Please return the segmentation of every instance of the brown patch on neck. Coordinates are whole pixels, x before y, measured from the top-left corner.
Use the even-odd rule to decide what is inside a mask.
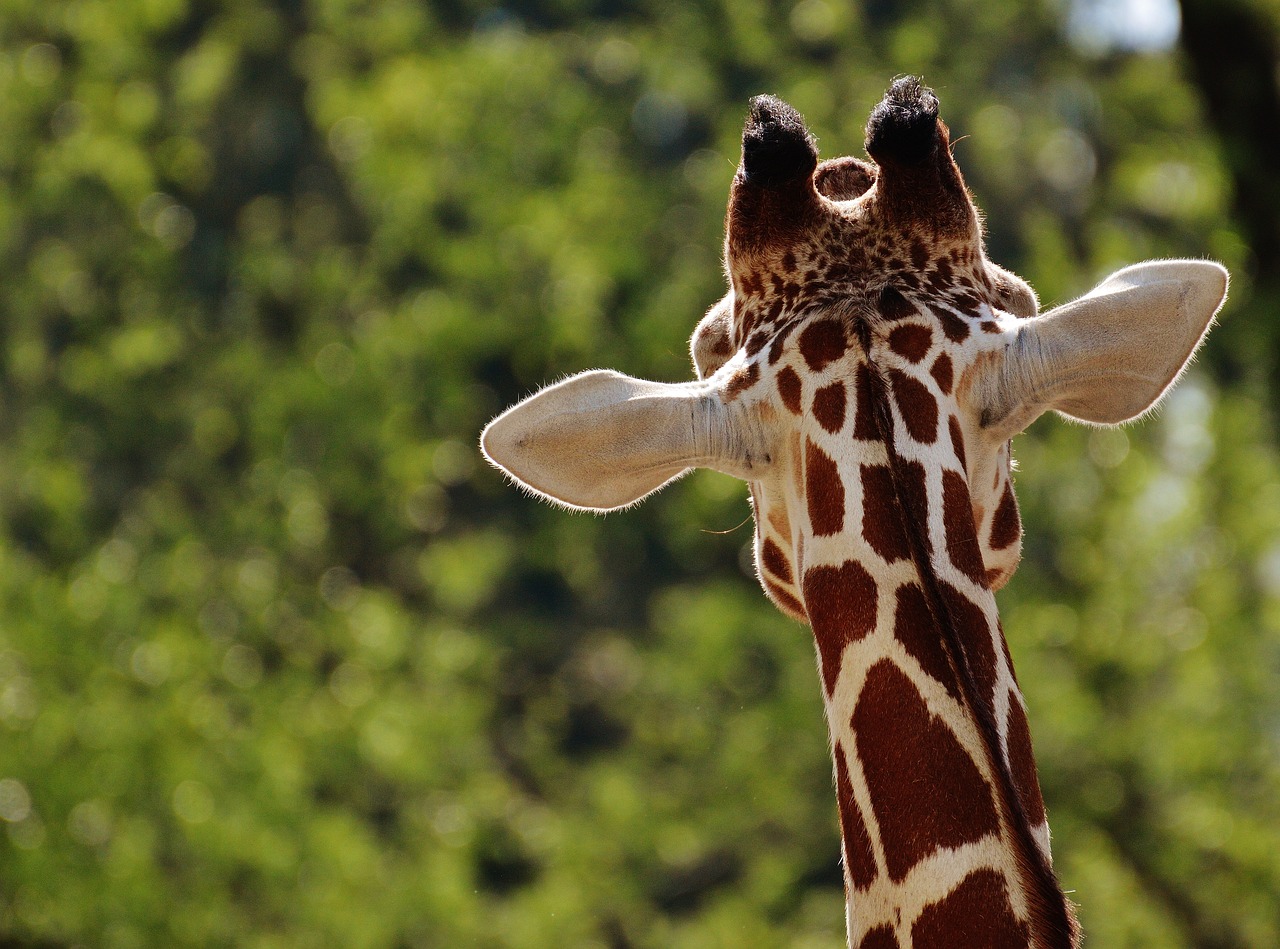
[[[1023,706],[1011,696],[1009,707],[1007,733],[1007,741],[1011,769],[1017,779],[1017,787],[1029,820],[1036,826],[1045,820],[1046,814],[1033,756],[1029,725]]]
[[[874,928],[866,933],[856,949],[901,949],[895,933],[889,925],[885,924]]]
[[[800,351],[811,370],[818,372],[844,355],[848,345],[845,328],[840,322],[832,319],[820,319],[807,324],[800,334],[799,341]]]
[[[952,386],[953,370],[951,359],[946,353],[941,353],[934,362],[930,370],[932,376],[944,395],[950,394]]]
[[[914,583],[904,583],[897,591],[894,632],[896,638],[919,664],[925,673],[942,684],[953,698],[960,699],[960,689],[950,663],[936,619],[930,611],[928,601],[921,587]]]
[[[815,393],[812,406],[812,414],[827,432],[834,434],[844,426],[847,400],[844,380],[836,380]]]
[[[775,378],[775,383],[783,403],[790,412],[797,415],[801,414],[801,381],[797,373],[788,365],[779,370]]]
[[[950,340],[957,343],[963,342],[969,336],[969,326],[967,322],[946,310],[940,309],[936,312],[945,333]]]
[[[915,323],[897,326],[889,332],[889,347],[913,363],[918,362],[926,355],[932,344],[932,332],[928,327]]]
[[[1021,525],[1016,501],[1011,484],[1007,483],[993,517],[990,534],[990,544],[993,549],[1000,550],[1007,548],[1017,541],[1021,535]]]
[[[836,766],[837,799],[840,815],[845,867],[854,889],[866,889],[874,882],[878,874],[871,842],[863,817],[855,799],[844,747],[837,741],[833,749]]]
[[[814,442],[806,441],[804,466],[805,478],[805,494],[812,530],[816,536],[830,536],[838,533],[843,529],[845,521],[845,492],[837,464]]]
[[[860,469],[863,513],[861,526],[863,535],[874,551],[887,563],[892,563],[910,558],[909,542],[902,528],[901,517],[896,515],[897,498],[890,469],[883,465],[862,465]]]
[[[854,402],[855,418],[853,437],[860,440],[875,440],[878,436],[873,417],[871,378],[871,371],[864,361],[859,361],[855,371],[855,398]]]
[[[912,681],[888,660],[882,660],[869,670],[850,723],[856,742],[883,845],[889,877],[900,883],[920,861],[940,849],[953,848],[1001,833],[993,793],[975,763],[964,750],[949,725],[931,713]]]
[[[886,286],[880,294],[879,311],[887,321],[895,321],[919,315],[919,311],[899,290],[891,286]]]
[[[958,418],[953,415],[948,418],[948,428],[952,445],[952,449],[966,476],[968,472],[965,446]]]
[[[936,441],[939,411],[937,402],[926,386],[918,380],[897,369],[890,369],[889,374],[891,387],[907,430],[915,441],[921,444],[932,444]]]
[[[794,581],[789,561],[775,542],[770,538],[765,537],[761,546],[761,556],[764,567],[773,575],[784,583],[790,584]]]
[[[803,595],[821,660],[822,671],[828,696],[834,693],[844,651],[849,644],[865,637],[875,626],[878,598],[876,584],[866,569],[853,560],[839,566],[819,565],[805,570],[803,581]]]
[[[984,868],[971,874],[944,898],[927,906],[912,926],[912,941],[915,949],[958,949],[962,947],[982,947],[986,949],[1026,949],[1030,935],[1027,924],[1017,919],[1013,911],[1003,876],[994,871]]]
[[[948,469],[943,471],[943,519],[949,557],[953,565],[980,587],[985,587],[985,565],[974,522],[973,505],[966,481],[959,473]]]

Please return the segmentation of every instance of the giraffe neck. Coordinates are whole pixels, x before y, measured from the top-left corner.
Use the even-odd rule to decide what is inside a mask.
[[[1047,827],[1030,746],[1025,710],[974,537],[971,519],[956,515],[970,509],[962,478],[942,472],[943,558],[935,558],[931,526],[916,515],[929,505],[892,503],[911,565],[891,578],[874,578],[854,560],[806,571],[804,587],[824,678],[843,840],[851,947],[971,945],[1061,947],[1074,946],[1076,923],[1051,870]],[[885,448],[894,499],[928,496],[928,483],[896,451],[886,384],[873,367],[870,399],[873,419]],[[977,560],[968,567],[956,548],[972,550]],[[950,578],[936,561],[949,562]]]

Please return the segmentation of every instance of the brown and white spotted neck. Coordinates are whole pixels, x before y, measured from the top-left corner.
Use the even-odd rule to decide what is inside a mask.
[[[699,324],[690,343],[699,381],[677,386],[645,382],[611,372],[588,372],[544,390],[492,422],[482,438],[486,454],[529,490],[570,507],[603,510],[634,503],[692,466],[716,467],[748,482],[754,506],[757,574],[779,608],[813,628],[832,750],[843,848],[850,946],[863,948],[1073,947],[1079,937],[1073,913],[1051,870],[1048,832],[1023,700],[998,618],[994,593],[1017,568],[1022,532],[1011,483],[1009,439],[1048,408],[1096,423],[1117,423],[1147,411],[1180,372],[1226,294],[1226,271],[1198,260],[1151,263],[1123,269],[1082,299],[1041,316],[1029,286],[985,259],[978,216],[955,164],[933,94],[913,78],[896,81],[867,124],[868,163],[849,158],[819,163],[813,141],[795,110],[770,96],[754,99],[729,200],[725,254],[730,290]]]

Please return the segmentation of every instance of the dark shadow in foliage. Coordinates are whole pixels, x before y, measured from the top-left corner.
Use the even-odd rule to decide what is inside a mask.
[[[737,852],[726,847],[720,847],[688,862],[671,867],[658,873],[648,889],[654,902],[664,912],[678,916],[696,912],[714,892],[737,882],[743,874],[743,860]]]
[[[477,885],[484,890],[499,895],[504,895],[535,882],[539,874],[540,869],[536,862],[528,855],[514,833],[504,824],[493,822],[480,827],[475,856]]]
[[[580,760],[624,746],[630,735],[630,730],[626,723],[611,715],[603,705],[595,701],[573,702],[568,711],[566,728],[560,744],[562,750],[567,757]]]
[[[627,935],[625,927],[620,919],[615,916],[610,916],[601,923],[602,936],[609,949],[630,949],[634,945]]]

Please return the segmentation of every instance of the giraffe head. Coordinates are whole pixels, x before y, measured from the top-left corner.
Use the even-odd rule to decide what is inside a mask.
[[[730,290],[696,327],[691,346],[699,381],[677,385],[646,382],[609,371],[589,371],[542,390],[493,421],[482,436],[486,456],[531,492],[570,508],[605,511],[633,504],[693,467],[706,466],[747,480],[755,505],[757,570],[766,592],[786,614],[812,621],[804,579],[811,563],[838,559],[814,550],[838,545],[842,558],[881,564],[907,556],[898,521],[942,519],[942,538],[960,572],[993,590],[1009,580],[1018,562],[1022,533],[1010,477],[1010,439],[1048,409],[1095,425],[1120,423],[1149,411],[1185,366],[1225,296],[1227,273],[1215,263],[1187,260],[1150,262],[1123,269],[1074,302],[1041,314],[1030,286],[985,258],[980,217],[953,158],[934,94],[913,78],[897,79],[868,120],[866,146],[871,162],[846,157],[819,163],[814,140],[796,110],[770,96],[753,99],[729,200],[724,250]],[[886,397],[882,411],[873,410],[878,391]]]
[[[729,292],[701,321],[690,342],[698,380],[678,385],[647,382],[612,371],[589,371],[545,389],[496,418],[481,436],[486,456],[530,491],[567,507],[601,511],[632,505],[694,466],[710,467],[748,481],[754,504],[757,573],[767,593],[783,611],[813,626],[836,767],[852,945],[1074,945],[1075,924],[1049,864],[1048,836],[1023,707],[995,612],[994,594],[1017,565],[1022,531],[1010,479],[1010,439],[1049,409],[1092,424],[1117,424],[1148,412],[1183,369],[1225,297],[1227,274],[1218,264],[1188,260],[1149,262],[1122,269],[1079,300],[1042,313],[1028,285],[985,259],[979,216],[952,156],[934,95],[915,79],[901,79],[874,110],[866,128],[869,163],[850,158],[819,163],[813,140],[796,111],[771,96],[753,100],[729,200],[725,247]]]

